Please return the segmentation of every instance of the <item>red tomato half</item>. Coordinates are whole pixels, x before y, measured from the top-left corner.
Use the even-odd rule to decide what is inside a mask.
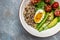
[[[60,10],[56,10],[55,12],[55,16],[60,16]]]

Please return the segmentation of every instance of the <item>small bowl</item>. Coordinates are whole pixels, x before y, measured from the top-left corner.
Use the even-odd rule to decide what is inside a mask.
[[[23,12],[26,5],[27,4],[31,1],[29,0],[23,0],[23,2],[21,4],[19,12],[19,17],[22,24],[25,30],[31,34],[37,37],[48,37],[53,35],[59,32],[60,30],[60,23],[59,23],[55,26],[54,27],[44,31],[40,32],[35,29],[27,24],[24,19]],[[60,0],[55,0],[59,2],[60,2]]]

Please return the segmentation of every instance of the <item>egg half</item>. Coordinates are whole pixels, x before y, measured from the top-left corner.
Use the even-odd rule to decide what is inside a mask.
[[[36,23],[40,23],[43,19],[45,15],[45,11],[43,9],[39,9],[35,14],[34,19],[35,24]]]

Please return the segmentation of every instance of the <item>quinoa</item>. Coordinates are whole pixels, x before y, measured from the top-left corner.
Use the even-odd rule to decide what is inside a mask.
[[[24,12],[24,14],[23,12],[25,20],[27,24],[33,27],[34,27],[35,23],[36,24],[33,19],[34,19],[35,11],[35,6],[30,3],[25,7]]]

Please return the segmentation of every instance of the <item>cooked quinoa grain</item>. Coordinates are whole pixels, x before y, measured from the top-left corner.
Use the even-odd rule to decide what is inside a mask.
[[[33,19],[34,19],[35,11],[35,7],[30,3],[25,7],[24,14],[23,12],[25,20],[27,24],[32,26],[32,27],[36,24]]]

